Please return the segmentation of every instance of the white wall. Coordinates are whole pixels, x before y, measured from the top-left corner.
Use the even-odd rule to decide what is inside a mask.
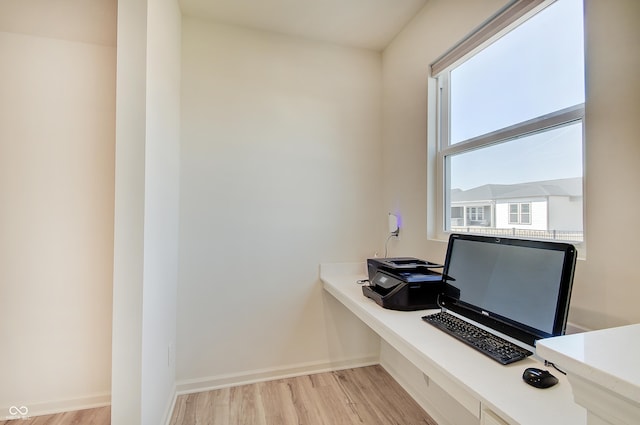
[[[427,98],[428,70],[431,63],[506,4],[507,0],[460,0],[456,1],[430,0],[425,6],[383,52],[383,126],[384,208],[398,211],[402,216],[403,227],[401,239],[390,244],[393,255],[406,255],[426,258],[438,262],[443,261],[446,245],[427,239],[428,230],[433,233],[434,216],[436,212],[435,199],[427,199],[427,189],[435,190],[435,180],[429,177],[435,166],[435,150],[427,151],[427,134],[435,132],[434,117],[428,117]]]
[[[181,13],[176,0],[153,0],[148,2],[147,40],[147,87],[145,166],[145,222],[144,239],[145,249],[143,294],[142,389],[142,425],[152,425],[165,423],[173,405],[175,394],[175,377],[176,305],[178,273],[180,149],[180,123]]]
[[[105,32],[112,35],[108,44],[100,45],[88,42],[75,31],[75,40],[52,38],[43,32],[35,37],[18,24],[9,28],[12,32],[0,32],[0,345],[0,420],[9,415],[9,406],[26,406],[32,415],[109,403],[111,356],[111,292],[113,249],[113,179],[115,96],[115,27],[106,22]],[[12,22],[10,13],[2,9],[2,23]],[[25,4],[22,13],[36,12]]]
[[[377,340],[329,297],[324,297],[318,277],[318,266],[320,262],[361,261],[381,249],[387,217],[380,204],[381,164],[380,128],[381,112],[381,66],[379,53],[342,47],[184,18],[183,27],[180,277],[178,303],[178,384],[193,384],[190,388],[292,372],[326,367],[351,359],[369,358],[377,353]],[[350,332],[354,326],[365,333]]]
[[[548,209],[554,213],[550,214],[548,228],[551,229],[561,229],[577,231],[584,231],[583,218],[583,197],[575,198],[560,196],[550,196]]]
[[[596,328],[640,322],[640,310],[637,305],[640,294],[640,269],[637,264],[640,227],[626,225],[635,221],[640,207],[640,192],[637,187],[640,180],[640,122],[638,118],[640,111],[640,55],[637,42],[640,38],[640,2],[633,0],[617,0],[605,3],[595,0],[585,0],[586,23],[586,141],[586,189],[585,193],[588,260],[578,265],[572,312],[575,321]]]
[[[136,424],[141,422],[142,412],[141,390],[142,386],[142,332],[143,300],[145,168],[146,114],[146,82],[147,0],[128,0],[118,2],[118,38],[117,61],[115,186],[113,307],[112,364],[112,393],[111,422],[115,425]]]
[[[180,79],[181,15],[176,0],[143,0],[135,2],[128,0],[119,4],[118,93],[116,137],[116,202],[114,290],[113,383],[112,424],[117,425],[138,424],[153,425],[167,422],[175,395],[175,367],[176,307],[178,259],[180,136]]]
[[[550,201],[546,198],[530,199],[515,199],[500,201],[496,202],[495,210],[496,216],[496,227],[501,228],[510,228],[534,230],[549,230],[558,229],[548,225],[548,211],[551,211]],[[510,215],[509,205],[512,203],[521,203],[523,202],[530,203],[531,220],[531,224],[515,224],[509,223]],[[554,214],[559,214],[562,212],[554,210]],[[567,229],[567,227],[562,227],[562,229]]]
[[[640,322],[640,312],[636,301],[640,296],[640,270],[635,265],[640,237],[640,228],[633,226],[620,227],[620,223],[635,223],[635,213],[640,207],[640,192],[636,187],[640,177],[640,144],[638,140],[640,125],[637,117],[640,112],[640,77],[637,71],[640,61],[637,44],[640,33],[640,2],[633,0],[618,0],[610,2],[586,0],[586,64],[587,70],[585,199],[588,258],[578,262],[569,320],[588,328],[598,328]],[[387,209],[398,208],[403,215],[404,235],[394,246],[396,253],[420,256],[442,262],[446,248],[445,243],[427,239],[428,224],[434,225],[435,199],[427,199],[427,190],[435,187],[432,171],[435,164],[432,151],[427,162],[427,135],[435,130],[432,120],[425,127],[425,118],[434,104],[427,105],[428,65],[451,46],[502,6],[504,1],[459,1],[431,0],[383,53],[384,125],[383,133],[385,180],[384,201]]]

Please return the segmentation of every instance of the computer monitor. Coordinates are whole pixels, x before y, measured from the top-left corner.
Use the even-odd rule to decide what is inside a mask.
[[[439,299],[440,306],[512,337],[532,347],[538,339],[565,334],[566,324],[576,260],[576,250],[573,245],[566,243],[463,234],[452,234],[449,240],[444,270],[446,292]]]

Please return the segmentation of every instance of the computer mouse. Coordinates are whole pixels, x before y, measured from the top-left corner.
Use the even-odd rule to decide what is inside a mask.
[[[522,376],[523,380],[528,384],[533,386],[537,388],[548,388],[558,383],[558,379],[553,375],[549,371],[531,367],[525,370]]]

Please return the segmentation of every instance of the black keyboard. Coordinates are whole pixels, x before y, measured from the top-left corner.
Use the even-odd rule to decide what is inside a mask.
[[[422,317],[423,320],[463,342],[504,365],[509,364],[524,359],[534,353],[516,345],[485,330],[445,312],[440,312],[434,314]]]

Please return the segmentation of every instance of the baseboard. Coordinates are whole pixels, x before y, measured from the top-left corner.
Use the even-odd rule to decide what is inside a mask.
[[[192,379],[177,381],[176,390],[177,395],[181,395],[207,391],[229,387],[292,377],[345,369],[359,367],[374,365],[379,363],[379,359],[377,355],[371,357],[348,359],[337,361],[304,363],[278,368],[271,368],[248,371],[236,374],[228,374],[196,379]]]
[[[54,414],[71,411],[83,410],[88,409],[107,406],[111,403],[111,393],[104,393],[91,396],[45,402],[31,403],[18,406],[0,406],[0,414],[8,412],[7,420],[11,415],[11,419],[20,419],[26,417],[30,417]],[[5,416],[0,416],[0,421],[5,419]]]

